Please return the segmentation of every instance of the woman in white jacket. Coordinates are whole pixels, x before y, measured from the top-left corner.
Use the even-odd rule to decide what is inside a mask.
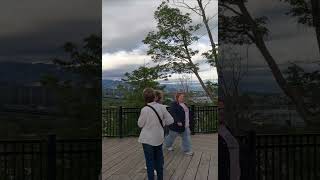
[[[164,126],[172,124],[174,121],[172,117],[164,105],[154,102],[155,98],[155,91],[151,88],[147,88],[143,91],[143,95],[146,105],[146,106],[142,108],[138,122],[138,126],[142,129],[138,141],[142,144],[144,152],[146,163],[147,168],[148,180],[154,180],[154,169],[157,173],[157,180],[163,180],[163,168],[164,160],[163,155],[162,146],[164,139]]]

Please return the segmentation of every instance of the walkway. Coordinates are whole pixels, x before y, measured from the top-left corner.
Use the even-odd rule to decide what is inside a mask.
[[[217,134],[204,134],[202,135],[192,135],[193,150],[195,153],[192,157],[184,155],[181,151],[180,145],[181,141],[180,137],[177,138],[174,146],[175,151],[171,152],[164,150],[165,163],[164,172],[164,180],[218,180],[217,174],[218,170],[217,165],[218,155],[218,145]],[[103,176],[102,180],[142,180],[146,179],[145,163],[141,144],[137,143],[137,138],[125,138],[121,139],[117,138],[104,138],[103,143],[103,166],[102,170]]]

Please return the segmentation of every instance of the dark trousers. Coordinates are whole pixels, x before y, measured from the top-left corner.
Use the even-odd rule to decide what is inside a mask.
[[[148,180],[154,180],[154,170],[156,170],[157,174],[157,180],[163,180],[163,167],[164,161],[163,154],[162,145],[156,146],[154,146],[146,144],[142,144],[143,146],[144,153],[145,157],[147,170]]]

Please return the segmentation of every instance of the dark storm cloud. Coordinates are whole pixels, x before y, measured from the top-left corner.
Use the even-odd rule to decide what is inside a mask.
[[[45,25],[41,28],[35,30],[35,32],[22,32],[18,34],[4,36],[0,37],[0,52],[2,56],[8,55],[6,56],[21,54],[27,55],[34,54],[51,54],[61,53],[63,44],[69,41],[74,41],[79,42],[79,41],[92,33],[96,33],[96,28],[92,28],[100,25],[100,21],[86,21],[88,22],[77,20],[79,21],[67,22],[52,22]],[[77,31],[74,30],[77,29]]]
[[[101,2],[88,0],[75,0],[65,1],[59,0],[55,1],[41,0],[19,1],[13,0],[8,1],[2,2],[0,9],[1,14],[0,19],[0,23],[1,27],[0,32],[0,47],[1,61],[12,60],[20,60],[27,61],[27,59],[39,59],[39,57],[46,59],[45,57],[54,57],[63,53],[62,46],[65,42],[70,41],[78,42],[89,35],[95,33],[101,33]]]

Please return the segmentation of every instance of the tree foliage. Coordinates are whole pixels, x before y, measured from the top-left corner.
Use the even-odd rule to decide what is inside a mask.
[[[220,12],[219,10],[219,43],[239,45],[246,44],[254,44],[261,53],[269,67],[277,83],[284,93],[288,96],[295,106],[300,116],[304,119],[307,124],[313,124],[316,118],[311,114],[305,103],[303,99],[303,93],[305,92],[299,90],[298,87],[294,86],[286,80],[283,73],[280,69],[273,55],[269,50],[265,42],[268,34],[268,30],[266,27],[267,18],[263,17],[253,17],[248,10],[247,7],[248,0],[221,0],[219,3]],[[320,34],[319,28],[316,28],[316,34]],[[317,35],[318,41],[319,43],[319,35]],[[290,1],[293,2],[299,2],[297,1]]]
[[[102,62],[101,55],[101,37],[96,35],[91,35],[83,40],[83,45],[81,46],[71,42],[67,42],[63,47],[68,56],[66,59],[53,59],[53,62],[59,67],[67,72],[72,72],[74,76],[61,79],[59,79],[51,75],[48,75],[43,78],[42,83],[45,86],[52,89],[56,92],[58,100],[58,106],[59,112],[66,116],[77,120],[79,124],[87,125],[90,124],[95,123],[101,113],[101,66]]]
[[[120,85],[116,88],[124,94],[124,100],[126,105],[128,106],[132,106],[139,107],[143,106],[144,102],[142,95],[143,90],[146,88],[153,88],[158,90],[162,90],[166,87],[161,85],[160,84],[157,80],[161,79],[165,79],[166,80],[168,76],[160,71],[161,68],[159,66],[153,67],[146,67],[142,66],[130,73],[125,73],[125,77],[121,80],[127,84],[123,85]]]
[[[288,82],[291,86],[298,87],[296,88],[303,92],[303,97],[305,104],[312,114],[319,114],[320,112],[320,93],[319,95],[320,89],[320,71],[318,70],[308,72],[301,67],[296,64],[291,64],[293,65],[289,66],[286,72],[286,78]]]
[[[211,99],[213,100],[212,92],[208,89],[198,73],[199,69],[199,64],[193,62],[191,58],[200,52],[198,50],[191,48],[191,45],[197,42],[199,38],[193,34],[200,28],[200,24],[193,25],[192,20],[189,13],[183,13],[177,8],[169,7],[168,3],[164,2],[156,9],[154,16],[157,22],[157,31],[150,31],[143,41],[144,43],[149,45],[149,49],[147,53],[153,60],[155,62],[161,65],[161,69],[165,72],[180,73],[194,73],[197,77],[199,81],[203,88]]]

